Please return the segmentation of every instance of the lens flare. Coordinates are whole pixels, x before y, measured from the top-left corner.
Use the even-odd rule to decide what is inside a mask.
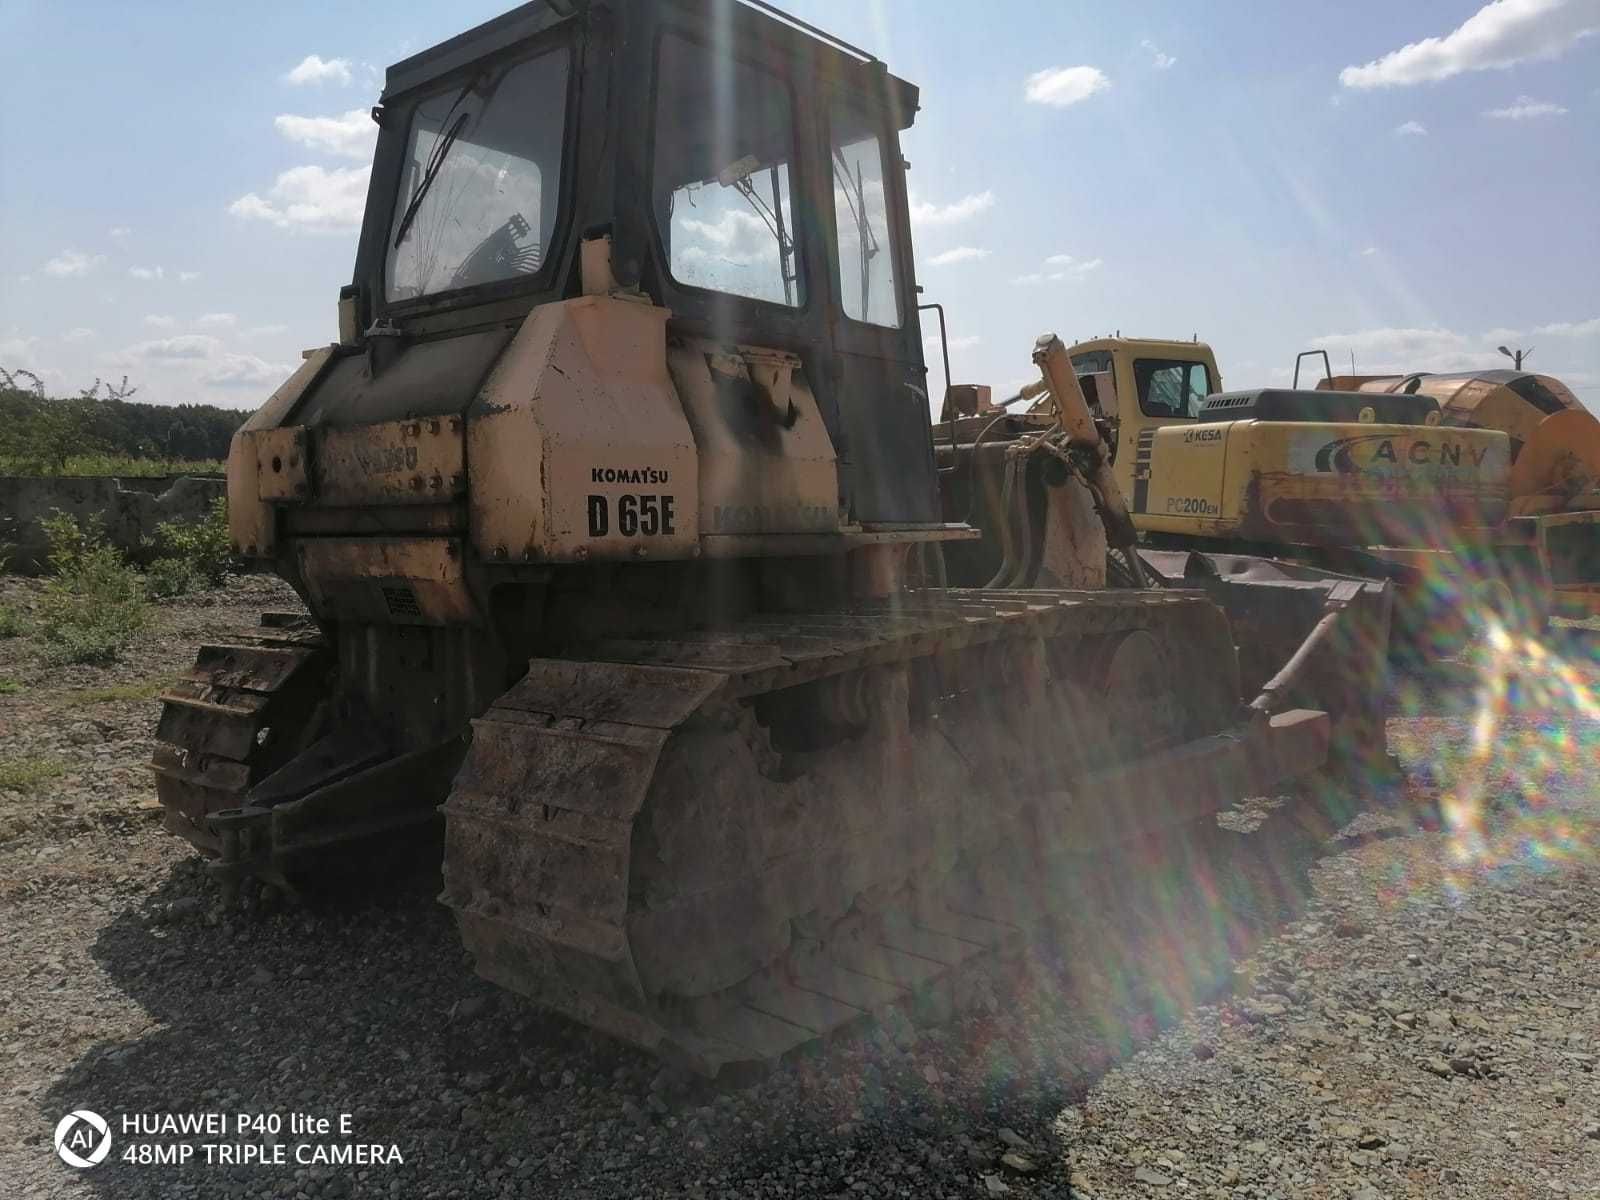
[[[1523,632],[1494,612],[1476,613],[1482,636],[1469,655],[1471,708],[1426,731],[1430,744],[1413,746],[1422,773],[1440,782],[1440,810],[1447,842],[1439,884],[1455,895],[1464,895],[1474,884],[1506,876],[1518,870],[1549,870],[1595,852],[1597,839],[1589,810],[1600,792],[1600,635],[1582,628],[1557,627],[1542,638]],[[1402,707],[1421,704],[1417,690],[1402,698]],[[1448,726],[1458,721],[1468,736],[1451,738]]]

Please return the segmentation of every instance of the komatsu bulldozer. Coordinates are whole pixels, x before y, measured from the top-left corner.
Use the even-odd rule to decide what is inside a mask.
[[[1471,376],[1331,377],[1312,389],[1291,388],[1226,392],[1212,350],[1206,343],[1117,336],[1076,342],[1067,352],[1095,411],[1104,413],[1115,442],[1115,473],[1144,544],[1156,549],[1269,556],[1396,584],[1396,642],[1417,650],[1454,642],[1443,635],[1465,611],[1495,612],[1506,622],[1540,625],[1550,615],[1584,618],[1600,610],[1600,426],[1558,384],[1526,376],[1514,387],[1497,372]],[[1048,406],[1035,405],[1034,424],[1050,420]]]
[[[587,1024],[710,1073],[730,1063],[766,1063],[1010,946],[1028,920],[1052,914],[1054,860],[1203,818],[1323,764],[1330,732],[1325,711],[1290,706],[1295,658],[1247,704],[1228,615],[1202,588],[1104,588],[1104,534],[1075,551],[1090,571],[1072,587],[954,588],[939,583],[942,550],[980,535],[944,518],[932,445],[899,135],[916,115],[918,91],[871,57],[762,6],[721,0],[539,0],[391,67],[375,117],[378,136],[353,281],[338,297],[339,343],[315,350],[235,436],[228,461],[229,519],[238,551],[287,579],[310,610],[202,649],[193,672],[165,695],[155,767],[167,827],[212,856],[225,888],[251,878],[291,887],[375,862],[390,844],[442,835],[443,896],[481,975]],[[1304,660],[1349,597],[1326,593],[1306,615]],[[1098,452],[1068,438],[1063,465],[1099,479]],[[1074,528],[1099,529],[1087,490]]]

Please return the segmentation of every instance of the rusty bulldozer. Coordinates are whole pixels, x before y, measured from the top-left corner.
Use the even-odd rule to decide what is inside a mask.
[[[533,2],[389,69],[354,282],[339,295],[339,343],[315,350],[235,437],[228,464],[231,530],[240,550],[290,581],[310,611],[201,650],[193,671],[166,695],[155,765],[167,826],[211,856],[225,887],[253,878],[293,888],[418,841],[442,854],[443,894],[480,974],[579,1021],[712,1074],[731,1064],[769,1063],[916,991],[950,986],[1048,912],[1048,863],[1210,817],[1241,796],[1283,787],[1326,762],[1334,724],[1311,684],[1343,607],[1387,594],[1275,580],[1252,609],[1249,577],[1176,578],[1172,587],[1105,587],[1105,527],[1125,555],[1123,516],[1089,425],[1068,416],[1037,456],[1078,480],[1054,502],[1061,553],[1100,570],[948,586],[944,552],[1000,536],[945,517],[930,434],[899,135],[917,112],[917,90],[868,55],[758,7],[715,0]],[[1282,676],[1251,704],[1235,643],[1252,620],[1286,629]]]

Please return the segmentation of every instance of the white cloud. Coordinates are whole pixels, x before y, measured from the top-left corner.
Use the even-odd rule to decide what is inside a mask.
[[[149,281],[165,279],[165,272],[162,266],[157,265],[153,267],[130,267],[128,273],[131,277],[141,280]]]
[[[1586,321],[1576,322],[1560,322],[1536,327],[1532,332],[1539,335],[1583,337],[1600,336],[1600,316]]]
[[[945,205],[913,199],[910,204],[910,214],[913,224],[925,227],[943,226],[963,221],[994,206],[994,194],[990,189],[979,193],[971,194]]]
[[[131,232],[130,228],[126,226],[116,226],[108,229],[108,236],[115,238],[123,238],[129,236]]]
[[[1589,320],[1548,324],[1529,331],[1497,327],[1470,334],[1439,327],[1385,327],[1317,337],[1309,342],[1313,347],[1327,349],[1336,362],[1348,362],[1350,351],[1354,351],[1358,373],[1383,373],[1409,371],[1449,372],[1506,368],[1509,364],[1497,351],[1499,345],[1526,346],[1531,336],[1584,337],[1600,336],[1600,316]],[[1558,368],[1554,362],[1545,362],[1551,373],[1569,381],[1574,372]]]
[[[336,116],[309,117],[293,115],[278,115],[274,121],[275,128],[285,138],[313,149],[362,160],[369,160],[376,137],[377,129],[368,110],[357,108]]]
[[[1482,114],[1494,119],[1522,120],[1540,117],[1566,114],[1568,109],[1558,104],[1537,100],[1522,94],[1510,106],[1487,110]]]
[[[144,316],[144,323],[149,326],[160,329],[168,329],[176,327],[178,319],[169,315],[152,314]]]
[[[200,326],[213,327],[230,327],[236,324],[237,320],[236,315],[229,313],[207,313],[197,318],[195,324]]]
[[[773,234],[761,218],[743,209],[728,209],[714,221],[684,219],[680,227],[691,237],[698,238],[704,245],[687,245],[681,255],[688,261],[715,261],[742,266],[770,262],[775,258]]]
[[[87,275],[105,260],[103,255],[91,255],[69,248],[46,262],[43,267],[44,273],[57,277],[81,277]]]
[[[1410,119],[1395,127],[1393,132],[1397,136],[1425,136],[1429,133],[1424,125],[1416,120]]]
[[[1080,260],[1069,254],[1055,254],[1045,258],[1046,265],[1081,274],[1090,272],[1102,265],[1102,259],[1097,257],[1089,260]]]
[[[323,59],[315,54],[309,54],[283,77],[285,82],[298,86],[331,82],[346,85],[351,82],[351,61],[343,58]]]
[[[977,248],[969,246],[960,246],[932,256],[927,261],[929,266],[942,266],[967,261],[976,260],[988,257],[990,252],[986,249]]]
[[[1340,72],[1339,81],[1348,88],[1373,88],[1410,85],[1447,79],[1465,72],[1508,67],[1523,62],[1556,57],[1583,37],[1600,31],[1600,7],[1591,0],[1492,0],[1450,33],[1409,44],[1361,66],[1348,66]]]
[[[1177,61],[1175,57],[1167,54],[1154,45],[1152,41],[1146,39],[1140,42],[1142,48],[1149,52],[1152,56],[1152,66],[1158,70],[1165,70],[1171,67]]]
[[[229,212],[244,219],[263,220],[282,228],[295,228],[318,232],[336,232],[359,228],[364,211],[369,168],[363,167],[325,169],[314,164],[292,168],[279,174],[266,198],[251,192],[229,205]]]
[[[1065,107],[1078,103],[1111,86],[1109,78],[1098,68],[1086,65],[1069,67],[1048,68],[1031,74],[1025,82],[1025,96],[1028,101],[1058,107]]]
[[[182,283],[186,283],[194,281],[201,277],[199,271],[179,271],[177,278]]]
[[[136,343],[128,347],[113,359],[120,364],[135,361],[204,361],[212,358],[221,351],[221,342],[211,335],[185,334],[168,338]]]
[[[85,327],[76,327],[60,335],[60,340],[64,343],[74,343],[92,339],[95,335],[95,330]]]
[[[256,356],[230,353],[222,355],[215,365],[202,372],[199,377],[199,383],[219,387],[262,387],[280,383],[294,371],[292,366],[267,362]]]
[[[1378,248],[1375,246],[1368,246],[1360,252],[1362,256],[1375,256],[1378,252]]]
[[[269,324],[245,329],[241,332],[241,336],[247,339],[274,336],[288,332],[288,326],[283,324]]]
[[[11,370],[17,369],[29,356],[32,346],[40,340],[36,337],[13,334],[0,339],[0,364]]]
[[[1080,278],[1098,269],[1104,261],[1098,257],[1087,260],[1080,260],[1069,254],[1060,253],[1048,256],[1045,260],[1045,266],[1052,269],[1029,272],[1012,277],[1012,284],[1024,286],[1063,281],[1073,278]]]

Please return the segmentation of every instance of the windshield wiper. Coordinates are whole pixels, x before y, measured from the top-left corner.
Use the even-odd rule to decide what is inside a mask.
[[[398,225],[393,247],[398,248],[404,240],[447,155],[470,117],[470,112],[462,112],[436,142],[427,167]],[[471,88],[464,89],[451,106],[452,112]]]

